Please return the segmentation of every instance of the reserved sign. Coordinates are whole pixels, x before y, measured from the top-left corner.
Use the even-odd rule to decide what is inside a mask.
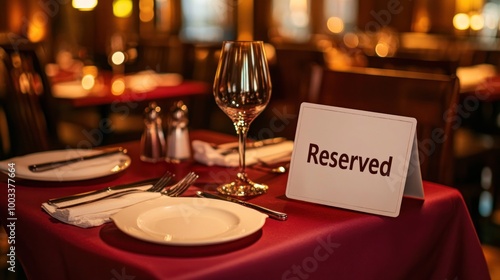
[[[300,200],[386,216],[398,217],[403,194],[420,198],[424,197],[418,159],[416,136],[416,120],[412,118],[302,102],[296,133],[286,193],[287,197]]]

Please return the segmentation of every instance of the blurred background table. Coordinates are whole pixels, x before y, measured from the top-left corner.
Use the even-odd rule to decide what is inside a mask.
[[[169,99],[182,98],[199,95],[208,95],[211,91],[211,86],[207,83],[199,81],[183,80],[182,76],[175,74],[162,74],[150,72],[122,75],[114,75],[109,72],[105,72],[95,78],[95,84],[92,89],[86,90],[82,87],[82,80],[60,81],[52,81],[52,93],[55,98],[61,101],[68,102],[75,107],[79,107],[103,105],[110,105],[116,103],[155,101],[165,99]]]
[[[52,94],[60,112],[59,119],[62,128],[58,130],[62,135],[63,142],[75,147],[87,142],[94,146],[101,146],[119,141],[139,139],[144,126],[143,119],[143,113],[149,102],[155,102],[162,109],[161,114],[162,119],[166,123],[170,108],[177,102],[181,101],[189,108],[190,127],[195,128],[206,127],[208,120],[205,116],[208,109],[207,102],[214,102],[211,93],[211,85],[202,81],[186,80],[178,74],[170,73],[158,73],[151,71],[145,71],[123,75],[114,74],[108,71],[100,71],[96,77],[89,76],[92,86],[84,90],[85,78],[63,80],[59,77],[52,77]]]

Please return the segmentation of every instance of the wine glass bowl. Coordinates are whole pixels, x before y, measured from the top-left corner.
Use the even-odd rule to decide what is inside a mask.
[[[239,146],[239,171],[236,179],[232,182],[219,186],[218,191],[224,194],[234,196],[252,196],[265,193],[269,189],[267,185],[256,183],[248,179],[245,169],[245,161],[246,141],[248,130],[252,121],[265,109],[270,100],[272,88],[270,75],[264,50],[263,42],[259,41],[225,41],[223,43],[218,66],[214,81],[213,92],[216,103],[221,109],[232,121],[238,136]]]

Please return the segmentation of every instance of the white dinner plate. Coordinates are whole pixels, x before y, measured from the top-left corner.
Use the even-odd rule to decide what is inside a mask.
[[[146,201],[126,208],[113,215],[111,218],[119,229],[128,235],[141,240],[166,245],[190,246],[209,245],[232,241],[251,235],[260,229],[264,225],[267,215],[246,207],[226,201],[205,198],[185,197],[174,198],[163,196],[156,199]]]
[[[30,154],[22,156],[11,158],[0,162],[0,170],[5,173],[8,173],[9,163],[15,163],[15,176],[19,178],[26,179],[44,181],[70,181],[83,180],[97,178],[117,173],[122,171],[130,165],[131,160],[128,155],[120,153],[84,161],[74,163],[54,169],[41,172],[33,172],[28,169],[28,166],[34,164],[69,159],[78,157],[91,155],[102,152],[98,150],[80,149],[68,149],[64,150],[56,150]]]

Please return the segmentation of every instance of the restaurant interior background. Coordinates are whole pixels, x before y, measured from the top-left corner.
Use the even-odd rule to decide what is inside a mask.
[[[261,40],[265,42],[273,83],[272,101],[266,110],[253,124],[249,135],[253,138],[280,136],[293,138],[298,107],[311,83],[309,79],[310,65],[316,64],[335,69],[346,69],[350,67],[381,67],[459,76],[462,94],[470,93],[482,79],[495,76],[500,66],[500,46],[499,42],[500,0],[445,0],[441,1],[419,0],[272,0],[68,0],[0,0],[0,42],[1,46],[35,47],[42,67],[40,74],[53,84],[63,73],[73,78],[109,72],[118,75],[137,73],[173,73],[185,80],[197,80],[212,84],[222,40]],[[476,103],[458,103],[465,112],[461,117],[461,126],[454,131],[454,186],[462,191],[480,238],[488,252],[496,252],[500,246],[500,104],[497,99]],[[49,90],[36,98],[48,101],[51,109],[42,112],[50,134],[63,147],[76,147],[100,124],[103,108],[96,106],[75,108],[54,98]],[[216,107],[212,97],[185,100],[190,110],[190,129],[208,129],[235,134],[229,119]],[[138,106],[130,107],[125,119],[122,111],[112,111],[107,115],[114,127],[105,140],[93,142],[95,147],[119,141],[139,139],[143,129],[143,111],[146,105],[137,101]],[[1,159],[21,153],[20,142],[13,142],[8,136],[13,129],[9,119],[5,91],[0,91]],[[272,133],[266,133],[270,118],[282,116]],[[160,100],[159,104],[166,113],[174,100]],[[0,57],[5,60],[5,53],[0,52]],[[495,260],[500,262],[500,252]]]

